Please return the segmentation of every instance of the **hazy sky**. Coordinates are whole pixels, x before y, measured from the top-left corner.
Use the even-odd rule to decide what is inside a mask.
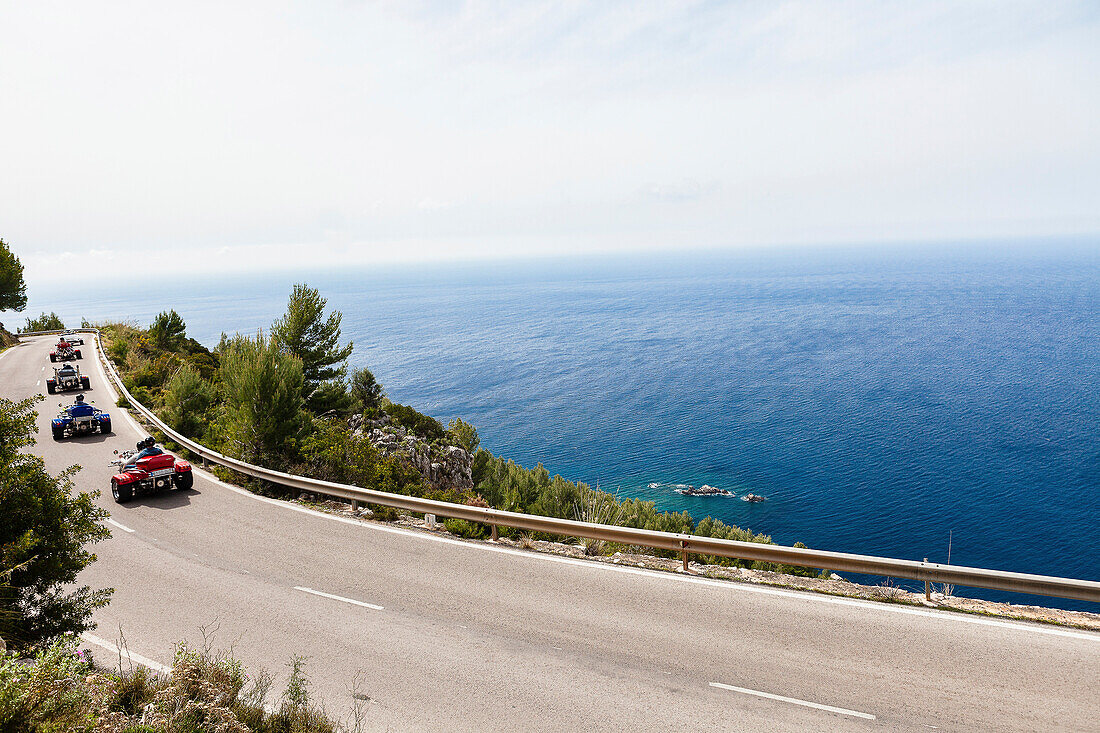
[[[0,1],[0,234],[21,255],[33,280],[72,266],[109,267],[144,250],[151,261],[187,268],[327,265],[344,259],[359,262],[764,244],[1043,236],[1100,232],[1100,4],[1093,2],[690,3],[198,2],[173,3]]]

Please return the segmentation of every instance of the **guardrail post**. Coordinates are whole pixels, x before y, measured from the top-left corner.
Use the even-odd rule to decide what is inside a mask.
[[[681,550],[682,565],[684,573],[689,572],[689,554],[687,550],[687,542],[683,540],[680,540]]]
[[[931,602],[931,589],[929,580],[925,580],[924,584],[925,586],[925,597],[926,601]],[[928,563],[928,557],[924,558],[924,563]]]
[[[499,538],[498,527],[495,523],[491,527],[491,539],[493,542],[497,542]]]
[[[360,501],[353,499],[351,501],[351,510],[356,513],[360,507]]]

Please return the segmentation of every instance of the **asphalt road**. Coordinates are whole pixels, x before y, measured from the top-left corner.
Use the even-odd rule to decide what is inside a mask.
[[[205,626],[216,647],[230,647],[247,666],[267,668],[285,680],[286,664],[294,654],[306,656],[312,692],[330,711],[346,717],[357,698],[367,730],[920,730],[1100,730],[1100,634],[743,585],[550,557],[327,516],[230,488],[199,470],[193,488],[114,505],[109,493],[112,451],[130,448],[143,434],[117,409],[89,337],[81,363],[93,384],[86,397],[114,414],[114,434],[53,442],[48,420],[73,394],[48,397],[41,409],[37,450],[54,472],[79,463],[78,486],[104,492],[97,501],[112,512],[112,538],[96,547],[99,560],[81,575],[88,585],[116,588],[113,603],[96,614],[98,638],[114,642],[122,632],[134,658],[168,664],[177,640],[201,643]],[[50,338],[42,337],[0,354],[0,396],[16,399],[45,392]]]

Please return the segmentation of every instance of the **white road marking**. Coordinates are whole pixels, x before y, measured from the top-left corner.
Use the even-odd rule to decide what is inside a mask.
[[[111,518],[107,518],[106,521],[107,523],[112,525],[125,532],[129,533],[133,533],[136,531],[127,527],[116,521]]]
[[[110,651],[130,661],[163,674],[171,674],[171,668],[161,664],[141,655],[130,651],[125,648],[121,649],[114,643],[88,633],[82,633],[81,638],[90,643]]]
[[[870,720],[876,720],[876,716],[866,713],[807,701],[729,685],[716,682],[709,682],[711,687],[732,691],[816,709]]]
[[[41,384],[41,379],[39,379],[36,383],[36,387],[40,386]]]
[[[476,551],[495,552],[537,561],[562,563],[590,569],[640,575],[672,582],[684,582],[726,589],[736,592],[745,592],[786,597],[811,602],[851,606],[884,613],[896,613],[966,623],[1100,642],[1100,634],[1012,621],[1005,621],[946,611],[919,609],[890,604],[754,585],[748,583],[695,577],[678,574],[538,553],[505,547],[467,542],[438,535],[329,514],[288,502],[258,495],[225,482],[206,471],[193,466],[193,471],[209,482],[256,501],[270,504],[323,519],[362,527],[370,530],[400,534],[410,537],[453,545]]]
[[[1,359],[6,356],[14,350],[14,347],[8,347],[0,352],[0,359]]]
[[[377,605],[326,593],[309,588],[303,587],[295,586],[295,590],[297,590],[319,596],[375,610],[384,610],[384,607]]]

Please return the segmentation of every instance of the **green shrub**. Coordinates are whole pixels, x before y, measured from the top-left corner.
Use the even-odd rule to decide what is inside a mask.
[[[300,360],[283,352],[275,341],[261,334],[253,338],[237,336],[228,341],[220,357],[218,376],[225,398],[224,422],[220,427],[224,440],[224,450],[243,460],[282,469],[298,456],[299,443],[308,426],[302,394],[303,375]]]
[[[61,330],[67,328],[56,313],[52,312],[48,314],[43,312],[39,317],[33,318],[27,317],[25,327],[20,331],[25,332],[30,332],[56,330]]]
[[[424,438],[430,442],[444,437],[445,431],[442,425],[439,421],[408,406],[390,402],[385,405],[383,409],[400,425],[409,431]]]
[[[476,453],[480,444],[480,439],[476,428],[472,425],[464,421],[460,418],[456,418],[448,425],[447,435],[452,444],[462,448],[473,456]]]
[[[76,492],[72,479],[80,469],[76,465],[53,477],[46,469],[43,459],[24,451],[34,443],[37,430],[34,403],[43,399],[39,397],[16,403],[0,397],[0,521],[0,569],[5,569],[9,586],[0,590],[0,636],[17,648],[27,648],[65,633],[78,633],[95,627],[90,618],[94,609],[106,604],[111,591],[94,591],[86,586],[73,587],[79,573],[96,558],[85,546],[109,538],[109,532],[101,523],[109,514],[94,503],[96,493]]]
[[[443,524],[447,531],[455,535],[466,538],[479,539],[485,537],[487,533],[486,527],[479,523],[473,523],[463,519],[453,518],[445,518]]]
[[[164,406],[162,416],[171,427],[189,437],[197,438],[202,435],[208,422],[208,411],[215,401],[215,392],[213,386],[201,377],[199,371],[185,362],[176,372],[169,381],[164,392]]]

